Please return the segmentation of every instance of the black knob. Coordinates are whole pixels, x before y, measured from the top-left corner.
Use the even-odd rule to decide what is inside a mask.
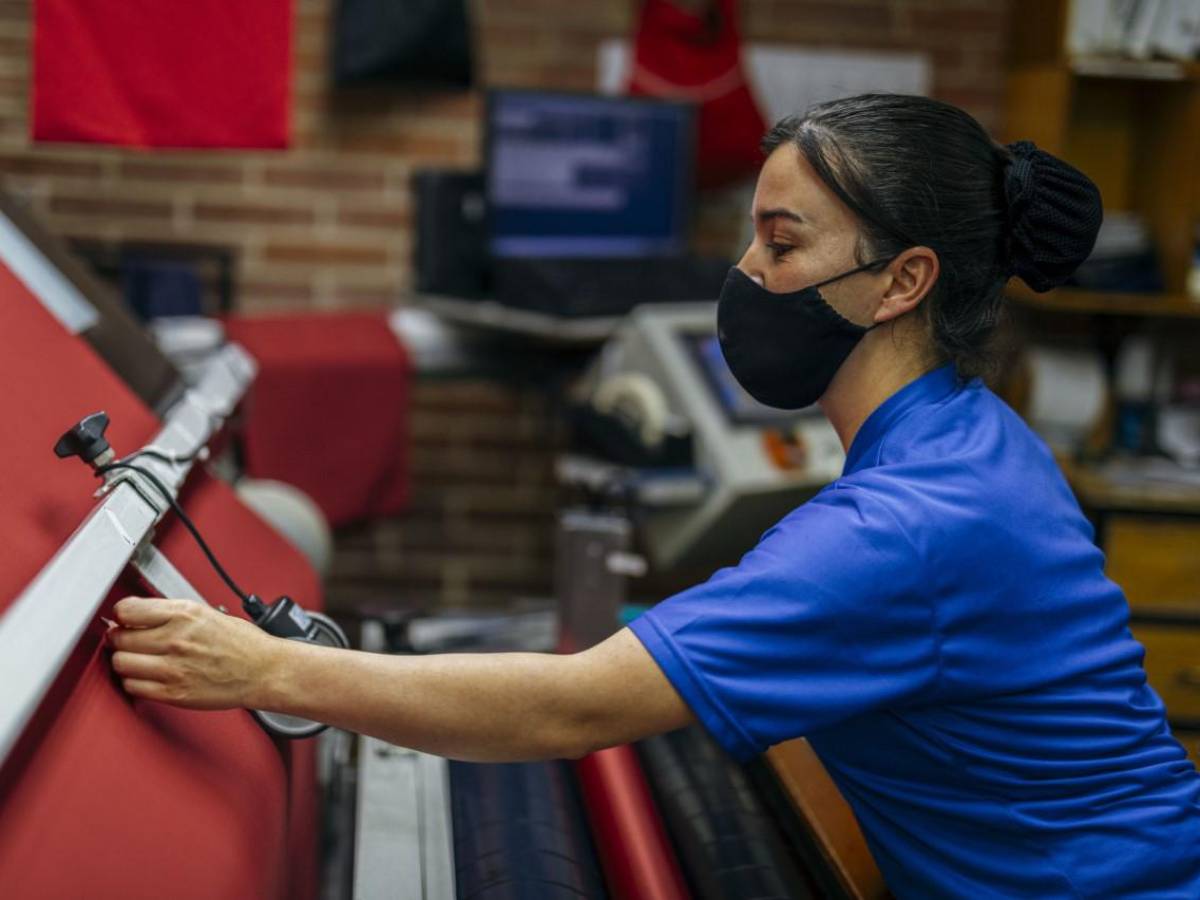
[[[54,448],[55,455],[62,458],[78,455],[87,463],[91,463],[99,456],[111,448],[104,435],[110,420],[104,411],[87,416],[61,436]]]

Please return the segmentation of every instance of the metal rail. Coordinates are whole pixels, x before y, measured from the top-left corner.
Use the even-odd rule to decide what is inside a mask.
[[[372,737],[360,736],[358,747],[358,791],[353,898],[359,900],[452,900],[455,896],[455,876],[447,759],[391,745]]]

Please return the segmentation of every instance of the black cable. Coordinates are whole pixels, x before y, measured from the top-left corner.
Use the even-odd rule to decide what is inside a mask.
[[[239,598],[248,614],[256,618],[261,612],[262,601],[257,598],[242,591],[222,566],[190,518],[184,511],[171,492],[154,473],[140,466],[122,460],[96,468],[96,473],[100,475],[119,469],[125,469],[137,472],[147,479],[158,491],[173,509],[199,546],[216,572]],[[145,455],[151,455],[152,451],[141,451]],[[127,459],[138,454],[131,454]]]
[[[129,454],[110,466],[127,463],[140,456],[147,456],[171,464],[180,464],[194,461],[202,455],[204,448],[184,456],[174,456],[153,448],[145,448]]]

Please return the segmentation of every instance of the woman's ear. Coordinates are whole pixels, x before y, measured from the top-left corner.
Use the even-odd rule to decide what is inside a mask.
[[[885,271],[891,278],[874,318],[875,323],[879,324],[896,318],[915,308],[932,289],[937,280],[940,270],[940,265],[937,253],[925,245],[907,249],[894,258]]]

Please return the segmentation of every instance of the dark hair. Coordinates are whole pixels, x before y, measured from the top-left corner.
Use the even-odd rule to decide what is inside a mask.
[[[951,104],[924,97],[893,94],[866,94],[813,106],[806,114],[784,117],[762,140],[766,155],[786,143],[793,143],[825,184],[853,211],[863,225],[858,260],[889,258],[912,246],[928,246],[938,254],[941,275],[923,305],[936,353],[954,363],[964,378],[983,373],[991,363],[991,340],[1003,315],[1003,286],[1013,273],[1040,291],[1061,284],[1090,253],[1101,218],[1100,195],[1087,177],[1027,142],[1006,147],[994,141],[974,118]]]

